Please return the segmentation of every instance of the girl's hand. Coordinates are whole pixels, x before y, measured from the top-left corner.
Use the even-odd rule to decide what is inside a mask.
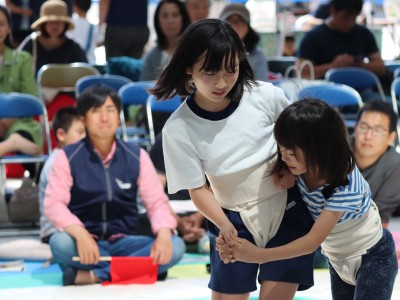
[[[250,263],[260,263],[261,259],[260,258],[261,253],[262,255],[262,251],[266,251],[266,249],[263,249],[258,247],[247,240],[242,238],[236,237],[234,240],[234,244],[231,248],[232,252],[231,253],[232,259],[236,261],[240,261]]]
[[[234,226],[229,222],[221,227],[220,230],[219,236],[224,240],[224,242],[231,246],[233,245],[233,239],[237,237],[237,232]]]
[[[230,263],[234,263],[236,261],[233,257],[232,252],[232,246],[228,245],[225,241],[221,235],[219,235],[216,239],[216,249],[219,254],[221,260],[226,264]]]
[[[273,181],[276,186],[282,189],[287,189],[293,187],[295,184],[295,176],[291,173],[289,169],[284,169],[278,173],[273,173],[272,176]]]
[[[172,241],[171,237],[172,235],[171,230],[167,228],[162,228],[164,229],[160,229],[157,233],[157,236],[151,248],[150,255],[153,259],[153,263],[162,265],[166,264],[170,262],[172,258]]]

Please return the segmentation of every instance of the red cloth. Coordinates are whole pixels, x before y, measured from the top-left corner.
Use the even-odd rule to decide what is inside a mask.
[[[120,284],[152,284],[157,281],[158,265],[153,263],[152,257],[112,257],[110,267],[111,281],[104,281],[101,285]]]

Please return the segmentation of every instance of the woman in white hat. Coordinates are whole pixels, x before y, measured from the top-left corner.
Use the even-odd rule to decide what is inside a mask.
[[[28,37],[21,43],[20,48],[31,53],[32,55],[35,66],[35,70],[38,71],[43,65],[51,63],[62,63],[87,62],[86,55],[79,45],[66,36],[66,31],[75,28],[68,14],[67,6],[65,2],[61,0],[49,0],[44,2],[40,10],[40,18],[34,22],[31,26],[32,29],[37,31]]]

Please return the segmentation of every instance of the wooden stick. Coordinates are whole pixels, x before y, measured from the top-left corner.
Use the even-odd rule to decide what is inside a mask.
[[[112,259],[112,257],[110,256],[101,256],[99,259],[99,261],[111,261]],[[76,256],[75,255],[72,259],[72,261],[80,261],[80,258]]]

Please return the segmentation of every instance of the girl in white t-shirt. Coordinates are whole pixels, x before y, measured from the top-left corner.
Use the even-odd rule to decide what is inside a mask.
[[[171,115],[163,130],[163,145],[169,193],[173,193],[187,188],[196,207],[207,217],[211,248],[211,277],[209,285],[213,299],[248,299],[250,292],[256,289],[256,277],[261,284],[260,298],[265,299],[292,299],[297,289],[309,288],[313,284],[312,271],[313,255],[308,255],[283,262],[262,264],[239,263],[235,264],[224,264],[215,249],[215,237],[220,235],[230,244],[235,236],[244,237],[259,246],[284,244],[305,234],[312,227],[312,219],[296,191],[282,189],[282,183],[288,180],[293,185],[291,172],[286,171],[286,176],[274,176],[279,186],[275,185],[270,174],[274,163],[266,158],[277,151],[273,133],[274,123],[280,113],[289,103],[281,90],[269,83],[254,81],[252,71],[247,59],[246,51],[239,37],[229,24],[217,19],[206,19],[190,25],[180,39],[176,49],[152,92],[160,99],[167,99],[176,94],[188,96],[182,105]],[[206,185],[206,176],[211,185]]]
[[[296,181],[302,197],[315,222],[308,234],[284,246],[266,249],[259,248],[243,239],[235,238],[234,246],[228,247],[222,237],[217,239],[218,248],[226,262],[234,260],[256,263],[260,263],[291,258],[313,252],[321,245],[323,251],[329,261],[333,299],[373,299],[390,300],[398,267],[393,238],[387,229],[383,229],[377,207],[372,200],[369,186],[355,165],[355,160],[347,139],[347,129],[339,113],[323,101],[316,99],[303,99],[287,107],[277,119],[274,132],[279,149],[278,159],[275,170],[287,168],[296,176]]]

